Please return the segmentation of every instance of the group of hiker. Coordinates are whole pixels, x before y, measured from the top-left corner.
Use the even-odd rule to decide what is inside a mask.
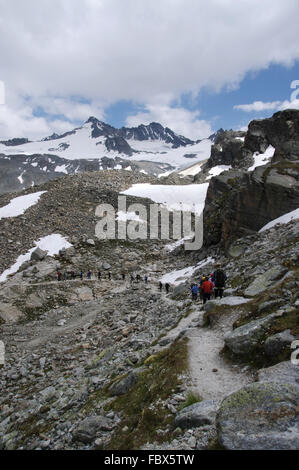
[[[190,288],[192,296],[192,300],[196,301],[199,295],[201,301],[205,304],[209,300],[210,300],[213,292],[216,300],[219,296],[220,300],[223,296],[224,289],[227,278],[226,273],[221,269],[221,265],[217,263],[215,272],[208,275],[201,275],[199,283],[193,283]]]
[[[57,273],[57,277],[58,281],[67,280],[72,280],[77,278],[78,276],[82,281],[84,278],[84,274],[82,270],[81,270],[79,274],[77,274],[73,271],[67,273],[65,272],[62,274],[59,270]],[[105,279],[111,280],[113,276],[112,277],[112,273],[110,271],[103,273],[102,273],[99,269],[96,274],[96,276],[98,280]],[[136,281],[138,284],[142,279],[142,278],[140,274],[135,275],[131,274],[130,275],[130,281],[131,283]],[[127,275],[123,272],[122,271],[121,276],[117,276],[117,280],[121,278],[125,282]],[[88,280],[91,280],[92,276],[92,274],[91,270],[88,270],[86,276]],[[143,278],[144,283],[148,284],[148,275],[144,275]]]
[[[170,289],[170,285],[169,283],[165,283],[165,287],[164,285],[166,293],[168,294]],[[161,281],[159,283],[159,290],[161,293],[163,289],[163,285]]]
[[[220,264],[218,263],[214,272],[209,275],[201,275],[198,283],[192,283],[190,288],[192,296],[192,300],[197,301],[199,296],[204,305],[210,299],[214,293],[215,299],[223,297],[223,293],[227,277]],[[64,272],[63,276],[59,270],[57,273],[58,281],[70,279],[74,279],[79,276],[82,281],[84,278],[84,274],[81,269],[79,275],[72,271],[69,273]],[[148,282],[148,275],[141,276],[140,274],[136,274],[130,273],[129,278],[131,283],[135,282],[139,283],[143,280],[146,285]],[[170,284],[166,282],[164,286],[159,280],[159,291],[162,292],[164,287],[166,292],[168,294],[170,290]],[[117,279],[121,279],[125,282],[127,276],[125,272],[121,272],[120,277],[118,274]],[[112,280],[112,273],[109,271],[105,272],[105,279]],[[98,280],[101,280],[104,276],[100,270],[98,270],[96,275]],[[92,273],[91,270],[87,270],[87,278],[89,281],[92,277]]]

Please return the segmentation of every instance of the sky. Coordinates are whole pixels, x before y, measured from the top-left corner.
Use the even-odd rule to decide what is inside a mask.
[[[268,117],[277,111],[291,107],[299,109],[299,6],[297,0],[112,0],[0,0],[0,140],[23,136],[33,140],[57,133],[62,133],[82,125],[91,115],[116,127],[146,124],[156,121],[178,133],[195,140],[207,137],[219,128],[245,129],[252,119]]]

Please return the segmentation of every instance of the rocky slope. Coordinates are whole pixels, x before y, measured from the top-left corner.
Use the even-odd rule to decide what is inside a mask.
[[[272,118],[251,122],[244,142],[244,146],[237,151],[240,160],[251,152],[251,159],[254,152],[264,152],[271,144],[275,149],[274,156],[268,164],[255,167],[254,171],[230,170],[212,178],[209,186],[204,213],[205,231],[205,245],[211,245],[221,243],[227,248],[232,241],[240,236],[258,230],[268,222],[286,213],[296,209],[299,205],[298,161],[299,157],[299,110],[288,110],[274,114]],[[235,166],[232,160],[230,165]]]
[[[298,403],[298,367],[290,363],[291,345],[298,337],[298,225],[296,221],[238,239],[226,255],[218,246],[187,254],[180,248],[170,251],[163,247],[168,241],[147,240],[140,242],[93,240],[94,209],[99,200],[112,202],[121,190],[138,181],[155,181],[147,176],[115,171],[77,175],[50,182],[38,189],[48,190],[23,216],[2,220],[1,258],[2,268],[11,264],[23,249],[29,247],[37,237],[58,231],[74,244],[54,257],[38,256],[27,262],[1,286],[0,313],[2,320],[0,334],[6,348],[6,359],[1,371],[0,428],[0,445],[2,449],[257,449],[295,449],[298,445],[298,422],[295,414]],[[189,283],[214,270],[216,260],[221,262],[228,275],[226,298],[201,305],[190,300]],[[158,290],[161,275],[194,265],[192,276],[173,285],[169,294]],[[85,280],[68,278],[71,271],[78,273],[82,268]],[[67,281],[57,281],[57,269],[67,273]],[[130,282],[129,273],[141,275],[141,282]],[[85,276],[89,268],[93,274],[89,281]],[[102,280],[97,280],[97,269],[102,271]],[[142,280],[145,273],[150,276],[147,284]],[[2,196],[2,205],[8,201],[9,196]],[[13,240],[7,245],[7,236]],[[120,276],[124,270],[126,279]]]

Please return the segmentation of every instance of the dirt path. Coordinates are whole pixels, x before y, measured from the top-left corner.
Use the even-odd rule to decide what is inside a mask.
[[[199,395],[204,399],[210,399],[221,400],[229,394],[253,381],[253,378],[248,371],[243,369],[224,360],[220,354],[224,344],[224,337],[226,333],[232,329],[232,325],[236,317],[235,313],[227,316],[215,327],[203,327],[203,312],[201,305],[195,304],[193,311],[187,317],[182,319],[175,329],[171,330],[167,335],[168,339],[173,339],[186,329],[185,335],[189,340],[189,370],[191,382],[191,388],[193,392]]]

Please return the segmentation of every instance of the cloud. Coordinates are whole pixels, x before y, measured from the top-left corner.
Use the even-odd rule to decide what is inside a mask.
[[[74,127],[71,123],[62,119],[48,120],[44,117],[34,116],[31,106],[25,106],[17,108],[12,108],[6,105],[0,105],[0,132],[1,140],[8,139],[14,137],[26,137],[30,136],[30,139],[38,139],[50,135],[55,132],[60,134],[70,130]]]
[[[0,53],[1,61],[0,80],[5,81],[8,107],[16,110],[13,101],[20,100],[20,113],[26,106],[43,100],[45,113],[64,113],[68,120],[82,120],[86,110],[90,114],[88,106],[102,113],[105,108],[119,100],[131,100],[137,104],[156,103],[159,97],[169,94],[177,99],[183,94],[190,93],[197,94],[204,86],[217,92],[224,87],[236,88],[247,72],[261,70],[274,63],[290,66],[299,58],[298,28],[299,12],[297,0],[243,0],[239,2],[232,0],[212,0],[208,2],[192,0],[166,0],[149,2],[137,0],[32,0],[0,0],[1,17],[0,24]],[[44,120],[30,118],[30,125],[43,128]],[[83,98],[81,104],[74,104],[73,97]]]
[[[274,110],[278,109],[278,108],[281,103],[280,101],[268,102],[256,101],[250,104],[236,105],[235,104],[234,109],[236,109],[241,110],[247,112],[254,112],[252,111],[261,112],[267,110]]]
[[[208,137],[212,134],[212,130],[210,124],[204,120],[199,120],[199,111],[189,111],[183,108],[175,108],[165,104],[161,105],[155,104],[147,104],[144,112],[140,112],[135,115],[128,116],[126,120],[126,125],[130,127],[138,126],[140,123],[147,124],[154,122],[160,122],[163,126],[168,127],[177,133],[185,136],[194,140],[200,139]]]
[[[299,109],[299,100],[290,101],[286,100],[284,101],[278,101],[268,102],[256,101],[250,104],[236,105],[235,104],[234,109],[240,110],[246,112],[262,112],[271,110],[272,111],[282,110],[290,108]]]

